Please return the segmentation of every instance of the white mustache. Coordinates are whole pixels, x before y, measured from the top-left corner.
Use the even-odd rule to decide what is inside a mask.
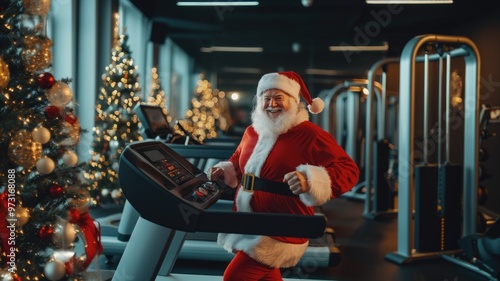
[[[282,108],[277,108],[269,107],[265,109],[267,112],[274,113],[282,111]]]

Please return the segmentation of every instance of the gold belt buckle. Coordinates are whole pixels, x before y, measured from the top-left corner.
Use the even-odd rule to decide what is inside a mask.
[[[254,188],[255,176],[255,175],[251,173],[248,173],[243,175],[243,189],[244,191],[252,193]],[[251,188],[248,188],[249,187]]]

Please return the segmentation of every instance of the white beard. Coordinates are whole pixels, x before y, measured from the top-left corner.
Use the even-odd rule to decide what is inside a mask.
[[[276,137],[286,132],[292,128],[303,120],[302,118],[298,118],[304,110],[304,105],[300,103],[291,102],[288,110],[282,112],[278,117],[272,118],[267,114],[266,109],[262,109],[260,102],[257,103],[251,115],[252,123],[255,130],[262,136]],[[305,113],[307,114],[307,110]]]

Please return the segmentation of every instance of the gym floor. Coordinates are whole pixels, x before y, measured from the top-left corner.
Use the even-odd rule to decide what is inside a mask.
[[[336,242],[342,253],[342,261],[337,266],[329,268],[318,268],[313,265],[305,267],[284,270],[282,275],[286,278],[349,281],[482,281],[488,281],[489,279],[477,273],[440,258],[426,259],[403,265],[398,265],[385,259],[385,255],[397,249],[397,219],[370,220],[362,217],[363,209],[363,202],[351,199],[339,198],[326,203],[323,210],[328,219],[328,226],[335,230]],[[178,260],[172,272],[175,273],[217,275],[221,276],[227,263],[189,260]],[[118,265],[119,257],[115,257],[110,264],[103,255],[89,268],[93,270],[98,269],[102,271],[103,281],[111,280],[105,277]],[[92,210],[92,215],[95,219],[101,215],[99,210]]]

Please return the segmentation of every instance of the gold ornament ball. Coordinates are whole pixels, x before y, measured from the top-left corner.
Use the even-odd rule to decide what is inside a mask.
[[[56,260],[51,260],[53,261],[50,261],[46,264],[44,269],[45,277],[50,280],[55,281],[62,279],[66,274],[66,269],[64,263],[60,261]]]
[[[5,88],[8,84],[10,80],[10,73],[8,64],[0,57],[0,89]]]
[[[53,172],[55,168],[55,164],[53,160],[50,158],[45,156],[38,160],[36,164],[37,171],[42,174],[49,174]]]
[[[27,223],[30,217],[30,213],[28,208],[23,207],[19,205],[17,205],[15,210],[16,214],[16,220],[17,218],[16,224],[18,227],[22,226]]]
[[[37,162],[40,158],[42,154],[42,146],[40,143],[33,141],[31,134],[26,130],[21,130],[12,138],[9,144],[8,153],[9,158],[16,164],[26,169],[32,168]]]
[[[73,97],[73,95],[69,85],[63,82],[56,82],[51,88],[46,91],[46,95],[48,100],[54,105],[58,107],[63,107],[69,103],[70,103]]]
[[[71,150],[69,150],[65,152],[62,158],[64,164],[70,167],[71,167],[75,166],[78,162],[78,158],[77,154],[73,151]]]
[[[42,126],[37,126],[32,132],[32,136],[33,140],[42,144],[44,144],[48,142],[50,140],[51,136],[50,131],[46,128]]]
[[[49,0],[23,0],[23,6],[25,10],[25,13],[33,15],[45,15],[49,13],[51,5],[51,1]]]
[[[49,67],[52,62],[52,54],[51,50],[52,42],[50,39],[42,37],[30,35],[24,37],[25,48],[22,50],[21,55],[23,63],[26,66],[27,70],[32,72],[41,71]]]
[[[56,222],[54,226],[54,232],[52,236],[53,241],[57,247],[65,248],[72,245],[75,240],[77,233],[76,229],[75,229],[74,225],[65,220],[61,218],[57,218]]]

